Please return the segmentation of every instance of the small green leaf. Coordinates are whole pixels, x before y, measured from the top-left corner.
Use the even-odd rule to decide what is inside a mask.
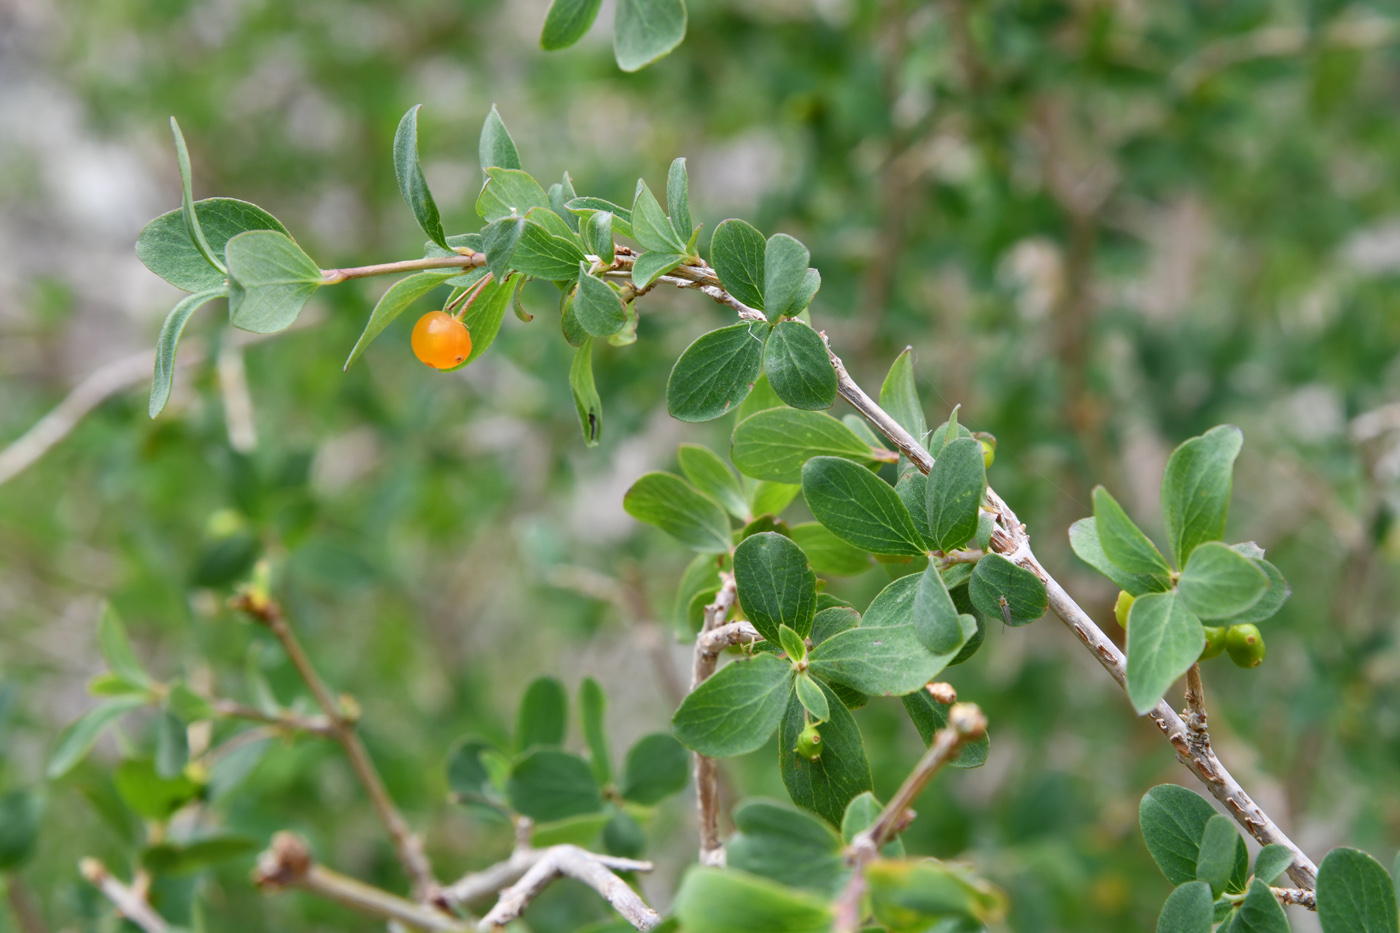
[[[186,724],[180,719],[169,712],[163,710],[157,720],[157,742],[154,762],[156,774],[163,779],[173,778],[181,774],[189,760],[189,750]]]
[[[1281,572],[1275,565],[1261,558],[1251,558],[1255,566],[1268,577],[1268,587],[1262,597],[1248,609],[1236,615],[1220,620],[1224,624],[1232,625],[1241,624],[1257,624],[1273,617],[1291,595],[1291,588]]]
[[[360,357],[371,342],[395,319],[415,301],[442,285],[456,274],[455,270],[446,272],[438,271],[425,271],[408,276],[395,282],[386,290],[377,303],[361,335],[351,352],[344,366],[346,370]]]
[[[779,728],[779,762],[783,783],[794,803],[821,816],[834,826],[839,826],[849,800],[861,793],[872,789],[871,776],[859,728],[847,708],[826,685],[818,683],[828,702],[830,717],[820,728],[822,753],[816,761],[795,752],[799,736],[805,725],[805,709],[794,693],[790,697]]]
[[[142,817],[154,821],[164,821],[199,794],[201,787],[183,775],[167,778],[160,777],[151,759],[135,759],[125,761],[116,769],[113,778],[118,793],[125,804]]]
[[[504,217],[490,223],[483,231],[483,248],[487,258],[487,268],[497,281],[503,281],[509,272],[514,255],[524,231],[525,221],[523,217]]]
[[[759,654],[750,659],[731,663],[706,680],[685,697],[672,720],[673,732],[684,746],[707,757],[726,758],[756,750],[766,743],[783,717],[792,689],[793,671],[788,663],[768,654]]]
[[[1119,587],[1135,597],[1150,592],[1162,592],[1172,588],[1168,578],[1128,573],[1109,560],[1101,545],[1096,520],[1092,517],[1078,520],[1069,528],[1069,537],[1072,549],[1079,558],[1110,579]]]
[[[629,209],[600,198],[584,196],[574,198],[566,203],[566,209],[580,218],[589,217],[600,212],[606,212],[614,215],[611,223],[614,233],[632,238],[631,213]]]
[[[151,221],[141,231],[136,244],[136,255],[149,270],[184,291],[201,292],[225,287],[227,275],[225,269],[210,264],[190,237],[182,208],[165,213]],[[194,212],[215,256],[223,256],[227,241],[237,234],[251,230],[272,230],[287,235],[285,227],[273,216],[254,204],[230,198],[212,198],[194,202]]]
[[[648,288],[660,277],[669,273],[682,264],[687,257],[683,254],[658,250],[644,252],[634,260],[631,277],[633,286],[638,289]]]
[[[790,539],[774,531],[747,536],[734,551],[734,571],[738,597],[749,619],[768,642],[778,644],[780,625],[787,625],[803,638],[809,633],[815,613],[816,579],[805,553]]]
[[[579,275],[579,264],[586,260],[582,251],[570,240],[550,233],[543,225],[535,221],[536,214],[532,214],[526,221],[510,263],[513,268],[526,275],[558,282],[571,281]]]
[[[140,687],[147,687],[153,682],[136,656],[122,621],[112,606],[108,603],[104,606],[97,630],[99,648],[112,673],[131,684]]]
[[[676,896],[673,912],[680,920],[686,933],[830,933],[834,917],[825,897],[817,897],[741,871],[730,871],[696,866],[687,873]],[[644,0],[629,0],[638,4]]]
[[[1250,885],[1244,901],[1240,905],[1234,921],[1230,927],[1230,933],[1290,933],[1291,928],[1284,910],[1267,885],[1257,880]],[[1384,929],[1387,933],[1395,928],[1393,921],[1390,927],[1374,927],[1378,931]],[[1334,933],[1323,920],[1324,933]],[[1367,927],[1340,927],[1343,931],[1349,929],[1363,930]]]
[[[872,563],[868,553],[841,540],[819,523],[809,522],[790,526],[789,537],[806,553],[813,568],[818,574],[838,576],[858,575],[871,567]]]
[[[972,438],[958,438],[946,445],[940,452],[928,476],[925,489],[929,532],[935,547],[945,552],[962,548],[975,536],[978,528],[979,508],[986,489],[985,466],[980,442]]]
[[[642,737],[628,752],[624,766],[619,792],[624,800],[646,806],[655,805],[665,798],[683,790],[688,783],[691,765],[690,755],[671,734],[657,733]]]
[[[600,785],[606,784],[611,778],[611,758],[604,720],[606,709],[606,696],[599,682],[591,677],[585,677],[579,687],[579,708],[583,734],[590,753],[591,764],[595,778]]]
[[[779,636],[778,643],[790,662],[799,664],[807,658],[807,649],[803,637],[786,625],[780,625],[778,631]]]
[[[1272,843],[1263,847],[1256,858],[1253,871],[1255,877],[1267,884],[1271,884],[1283,874],[1292,864],[1295,857],[1292,849],[1282,843]]]
[[[965,866],[928,859],[883,859],[872,863],[865,869],[874,917],[891,930],[903,933],[921,933],[928,930],[964,930],[981,928],[1003,918],[1006,911],[1006,897],[1002,892],[976,876]],[[950,926],[936,921],[951,921]]]
[[[182,681],[176,681],[171,687],[165,698],[165,706],[178,717],[190,723],[211,720],[219,715],[208,700],[196,693]]]
[[[928,430],[922,405],[918,397],[913,373],[912,348],[907,346],[892,365],[881,387],[879,398],[879,405],[917,441],[921,441]]]
[[[601,794],[588,762],[577,756],[554,748],[536,748],[517,761],[512,768],[506,787],[507,797],[515,810],[539,822],[549,822],[600,811],[603,806]]]
[[[615,243],[613,232],[614,213],[608,211],[598,211],[589,213],[581,225],[581,233],[587,250],[598,256],[602,263],[613,263],[615,256]]]
[[[218,297],[228,297],[228,288],[221,283],[218,287],[187,296],[175,305],[164,322],[156,346],[154,373],[148,408],[148,416],[155,419],[167,404],[173,385],[176,351],[185,325],[196,310]]]
[[[515,144],[503,122],[494,103],[484,121],[479,141],[479,160],[483,174],[489,178],[488,168],[520,169],[521,165]]]
[[[509,217],[524,217],[534,208],[550,209],[548,195],[535,179],[519,168],[490,167],[485,170],[488,179],[477,199],[475,209],[484,220],[492,222]]]
[[[148,704],[148,699],[143,696],[126,696],[112,699],[91,710],[60,732],[46,768],[46,776],[52,781],[64,776],[86,756],[102,733],[114,722],[127,713]]]
[[[1218,542],[1205,542],[1192,551],[1177,585],[1177,593],[1188,608],[1201,620],[1216,620],[1239,616],[1257,604],[1269,588],[1269,578],[1257,562]]]
[[[751,799],[741,803],[733,812],[735,831],[726,844],[727,867],[765,877],[790,887],[806,889],[832,895],[847,875],[840,837],[823,821],[809,814],[761,799]]]
[[[556,746],[562,743],[566,731],[568,714],[568,699],[564,688],[558,680],[550,677],[541,677],[531,682],[522,698],[517,717],[516,733],[516,750],[523,751],[535,746]]]
[[[187,234],[198,251],[210,266],[221,273],[225,271],[224,264],[212,248],[203,231],[193,197],[191,164],[185,141],[176,119],[172,116],[170,123],[177,155],[177,159],[183,187],[182,216]]]
[[[921,539],[927,548],[933,548],[932,536],[928,524],[927,487],[927,477],[902,456],[899,462],[899,478],[895,486],[896,493],[909,512]]]
[[[491,792],[491,777],[483,758],[483,753],[494,751],[490,744],[478,739],[466,739],[457,744],[449,755],[447,766],[447,778],[449,786],[458,797],[467,799],[484,797]]]
[[[955,655],[970,637],[936,564],[931,562],[919,577],[919,581],[913,602],[912,621],[915,633],[920,643],[931,653]]]
[[[1206,825],[1216,812],[1212,806],[1198,794],[1177,785],[1166,784],[1154,787],[1142,798],[1139,808],[1139,821],[1145,844],[1154,860],[1169,882],[1179,885],[1196,880],[1197,862]],[[1247,874],[1248,852],[1242,838],[1238,839],[1229,889],[1242,891]]]
[[[715,502],[697,491],[681,477],[661,472],[652,472],[638,479],[624,496],[624,510],[634,518],[656,526],[695,550],[705,553],[727,553],[731,546],[730,522],[723,509]]]
[[[912,519],[893,488],[863,467],[839,457],[821,456],[807,461],[802,470],[802,483],[804,496],[815,517],[838,537],[855,546],[874,553],[902,556],[923,556],[926,552]]]
[[[837,392],[837,378],[825,345],[820,336],[805,322],[790,320],[781,322],[775,326],[766,344],[764,355],[764,370],[775,393],[793,409],[816,410],[830,408],[834,403]]]
[[[753,482],[749,498],[751,514],[755,516],[770,515],[776,516],[786,509],[801,491],[801,485],[766,481]]]
[[[931,744],[936,733],[946,727],[950,706],[936,701],[924,690],[918,690],[900,698],[902,703],[926,746]],[[982,766],[986,762],[989,752],[989,734],[984,734],[981,738],[963,744],[957,757],[949,763],[952,767],[968,769]]]
[[[574,305],[574,309],[580,323],[589,334],[596,337],[606,337],[618,333],[627,322],[626,308],[615,290],[605,282],[589,274],[587,262],[580,262],[578,267],[579,283]]]
[[[666,395],[668,410],[676,420],[694,423],[712,420],[723,415],[741,402],[747,396],[760,372],[763,358],[764,334],[755,332],[754,324],[740,323],[711,331],[701,336],[684,351],[673,368],[668,381]]]
[[[1221,425],[1178,446],[1169,459],[1161,490],[1163,512],[1171,549],[1178,567],[1184,567],[1195,548],[1201,543],[1220,540],[1223,535],[1231,491],[1233,465],[1242,445],[1242,431],[1233,425]]]
[[[825,695],[817,684],[806,672],[798,674],[795,681],[796,695],[803,708],[810,714],[815,723],[824,723],[830,716],[830,707]]]
[[[1397,930],[1397,903],[1394,885],[1383,866],[1368,854],[1353,848],[1336,848],[1327,853],[1318,870],[1316,889],[1318,917],[1324,933],[1392,933]]]
[[[642,182],[639,186],[632,210],[632,223],[633,237],[645,250],[684,255],[687,253],[685,240],[677,235],[670,221],[647,186]]]
[[[645,850],[646,842],[646,835],[639,823],[624,809],[618,808],[603,828],[602,839],[605,851],[614,856],[626,858],[639,858]]]
[[[46,806],[44,797],[35,790],[21,789],[11,791],[0,797],[0,872],[10,872],[22,865],[30,856],[34,850]]]
[[[585,35],[596,19],[602,0],[552,0],[545,18],[540,39],[540,48],[549,51],[562,49],[573,45]]]
[[[1048,609],[1048,595],[1044,585],[1033,572],[1016,564],[999,554],[987,554],[977,562],[969,582],[969,595],[977,611],[992,619],[1006,620],[1001,601],[1005,598],[1005,610],[1010,613],[1010,624],[1018,626],[1030,623],[1042,617]]]
[[[1141,715],[1155,707],[1172,683],[1197,661],[1205,644],[1204,630],[1199,619],[1191,613],[1177,593],[1142,595],[1135,600],[1129,613],[1127,648],[1127,692],[1135,710]]]
[[[516,284],[523,282],[523,278],[516,275],[508,279],[486,282],[462,314],[462,322],[468,329],[472,338],[472,348],[465,361],[454,369],[460,369],[472,363],[486,352],[496,339],[503,321],[506,308],[511,301]]]
[[[1156,928],[1157,933],[1210,933],[1213,925],[1214,911],[1214,898],[1210,886],[1200,881],[1191,881],[1175,889],[1165,903],[1159,916]]]
[[[741,473],[752,478],[793,484],[801,482],[803,464],[816,456],[838,456],[861,463],[872,461],[872,448],[846,425],[826,414],[779,407],[767,409],[744,418],[736,425],[732,442],[731,458]]]
[[[587,447],[596,447],[600,440],[602,421],[602,411],[601,400],[595,386],[592,367],[592,337],[587,337],[575,352],[571,365],[569,381],[581,429]]]
[[[687,14],[684,0],[618,0],[615,11],[614,28],[614,48],[617,65],[623,72],[636,72],[667,54],[681,42],[686,32]]]
[[[718,502],[736,518],[743,520],[748,517],[748,505],[743,488],[729,466],[716,454],[707,447],[693,444],[681,444],[678,450],[678,461],[684,475],[701,492]]]
[[[256,230],[239,234],[228,241],[225,248],[229,274],[229,306],[231,323],[237,328],[256,333],[275,333],[290,326],[312,295],[326,281],[319,268],[288,236],[272,231]]]
[[[1223,814],[1217,814],[1208,820],[1202,834],[1197,858],[1196,879],[1208,883],[1215,896],[1219,896],[1226,888],[1233,871],[1238,842],[1242,841],[1233,821]]]
[[[1099,541],[1106,557],[1126,573],[1150,576],[1165,576],[1170,574],[1171,568],[1152,542],[1132,521],[1111,494],[1101,485],[1093,490],[1094,517]]]
[[[677,157],[672,163],[668,172],[667,190],[668,212],[671,225],[678,238],[688,241],[692,231],[692,219],[690,211],[686,161],[684,157]]]
[[[402,119],[396,131],[393,147],[393,161],[400,191],[425,234],[437,245],[447,248],[447,242],[438,210],[421,168],[417,136],[417,120],[421,103],[409,109]]]
[[[764,256],[764,308],[770,320],[776,321],[782,317],[795,315],[806,306],[801,301],[805,295],[804,282],[810,257],[807,248],[797,240],[785,234],[776,234],[767,240]]]
[[[261,847],[260,840],[247,836],[228,834],[220,834],[178,843],[166,842],[148,847],[142,854],[141,863],[146,870],[162,876],[177,876],[193,874],[218,864],[251,854]]]
[[[719,224],[712,238],[711,247],[711,261],[724,288],[735,298],[747,306],[760,311],[764,310],[763,291],[765,279],[765,261],[766,243],[761,233],[747,222],[737,219],[729,219]]]

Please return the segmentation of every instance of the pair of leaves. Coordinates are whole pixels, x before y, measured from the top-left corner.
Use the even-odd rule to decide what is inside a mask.
[[[797,409],[812,410],[827,408],[835,401],[837,382],[823,340],[805,322],[785,321],[772,328],[760,323],[744,322],[713,330],[696,339],[679,357],[669,377],[666,392],[668,411],[678,420],[695,423],[712,420],[725,414],[744,401],[762,373],[766,372],[770,385],[782,400]]]
[[[810,303],[820,285],[820,276],[808,266],[810,257],[805,245],[785,234],[776,234],[765,241],[757,229],[743,220],[731,219],[723,222],[716,228],[711,245],[711,261],[722,284],[731,295],[747,306],[766,313],[770,321],[798,315]]]
[[[687,17],[684,0],[619,0],[615,11],[614,26],[615,61],[624,72],[637,71],[668,53],[681,42],[685,34]],[[556,50],[570,47],[581,39],[592,25],[599,11],[601,0],[553,0],[546,14],[540,38],[541,49]]]

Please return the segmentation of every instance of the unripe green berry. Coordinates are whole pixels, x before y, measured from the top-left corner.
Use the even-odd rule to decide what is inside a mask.
[[[1126,629],[1128,622],[1129,613],[1136,597],[1124,591],[1119,592],[1114,608],[1115,617],[1120,626]]]
[[[1199,660],[1208,660],[1221,654],[1226,648],[1227,626],[1205,626],[1204,630],[1206,639],[1206,644]]]
[[[985,432],[976,432],[972,435],[980,442],[983,449],[984,465],[987,469],[993,464],[997,445],[997,440],[992,434]]]
[[[1226,635],[1226,650],[1233,662],[1241,668],[1257,667],[1265,658],[1265,643],[1257,627],[1252,624],[1232,625]]]
[[[815,762],[821,757],[822,750],[821,745],[822,739],[815,723],[808,723],[800,733],[794,750],[796,754]]]

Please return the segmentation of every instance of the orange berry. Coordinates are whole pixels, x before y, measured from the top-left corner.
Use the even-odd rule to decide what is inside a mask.
[[[470,333],[464,324],[443,311],[437,310],[423,315],[415,325],[410,339],[415,356],[426,365],[440,370],[451,369],[466,361],[471,352],[472,344]]]

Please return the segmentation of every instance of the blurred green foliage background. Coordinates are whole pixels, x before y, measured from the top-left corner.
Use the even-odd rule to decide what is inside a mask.
[[[422,156],[450,233],[476,229],[476,132],[495,101],[536,178],[572,173],[580,192],[626,201],[639,174],[657,186],[674,155],[689,157],[693,211],[709,230],[729,215],[802,238],[824,278],[812,315],[868,390],[908,344],[933,424],[960,402],[962,422],[1000,439],[991,481],[1026,522],[1042,559],[1111,632],[1112,589],[1069,554],[1065,531],[1102,481],[1145,526],[1161,533],[1156,491],[1171,446],[1221,421],[1245,428],[1227,540],[1257,539],[1294,585],[1293,597],[1267,631],[1269,659],[1256,671],[1206,665],[1214,744],[1238,778],[1315,859],[1345,841],[1390,862],[1400,834],[1400,158],[1400,19],[1391,5],[1322,0],[1205,0],[1159,5],[1120,0],[691,0],[689,37],[674,54],[637,75],[615,69],[605,15],[581,46],[556,54],[537,50],[543,1],[9,0],[0,17],[0,442],[20,436],[87,374],[150,345],[176,292],[143,269],[130,248],[143,223],[179,202],[166,118],[177,115],[193,152],[196,195],[245,197],[274,211],[325,268],[419,256],[422,238],[396,189],[388,151],[399,115],[419,101]],[[674,357],[727,313],[698,295],[658,295],[644,303],[636,346],[599,349],[595,363],[606,416],[601,447],[584,449],[574,416],[551,286],[527,287],[528,325],[509,317],[490,354],[457,375],[436,375],[411,358],[406,314],[348,374],[340,369],[384,281],[323,290],[295,332],[237,347],[214,311],[195,318],[171,408],[149,422],[143,380],[109,397],[42,461],[0,485],[0,790],[39,785],[56,730],[91,705],[83,685],[101,667],[92,632],[102,598],[119,607],[153,672],[203,681],[236,698],[256,633],[222,607],[230,587],[261,554],[273,560],[290,613],[330,682],[363,705],[366,740],[444,875],[488,864],[509,850],[508,832],[447,804],[443,760],[461,735],[502,736],[530,676],[598,677],[609,690],[616,747],[669,721],[666,666],[687,670],[670,603],[687,553],[621,512],[621,493],[647,468],[671,469],[681,440],[725,450],[732,419],[691,427],[669,420],[661,394]],[[1023,629],[998,629],[951,681],[991,716],[992,755],[984,769],[942,775],[920,801],[910,850],[971,860],[1011,893],[1014,931],[1149,929],[1167,889],[1137,834],[1136,801],[1153,783],[1193,783],[1155,732],[1054,618]],[[240,788],[210,802],[212,818],[260,838],[290,826],[337,869],[398,888],[404,880],[348,770],[327,742],[273,746]],[[103,929],[108,910],[73,870],[87,853],[128,874],[121,821],[102,818],[112,760],[150,738],[132,726],[74,775],[50,787],[40,844],[18,876],[54,929]],[[176,879],[157,892],[175,915],[197,890],[212,930],[372,930],[374,923],[301,895],[259,896],[243,859],[198,880]],[[879,701],[860,713],[880,796],[890,794],[922,748],[898,704]],[[672,800],[649,827],[660,869],[643,887],[662,906],[694,851],[691,804]],[[563,886],[530,914],[536,931],[570,930],[605,914]],[[771,749],[734,763],[732,787],[782,798]],[[256,657],[284,702],[300,687],[272,645]],[[580,568],[623,582],[621,603],[579,592]],[[879,568],[837,588],[859,604],[889,580]]]

